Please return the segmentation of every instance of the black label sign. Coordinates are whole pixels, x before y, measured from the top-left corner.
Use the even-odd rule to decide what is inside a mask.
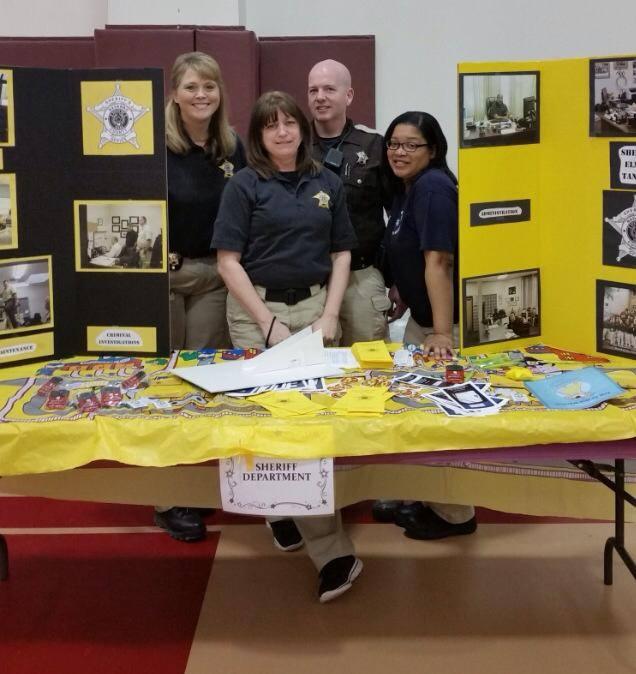
[[[522,199],[524,200],[501,201],[477,203],[471,204],[470,209],[470,225],[473,226],[530,221],[530,199]]]
[[[619,188],[636,189],[636,142],[628,143],[610,142],[610,184],[613,189]]]

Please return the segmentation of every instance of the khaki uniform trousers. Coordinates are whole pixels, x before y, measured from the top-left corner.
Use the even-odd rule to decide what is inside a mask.
[[[226,316],[226,307],[227,289],[217,269],[217,262],[214,256],[198,258],[184,258],[182,266],[178,271],[170,272],[170,310],[171,348],[195,350],[205,348],[229,348],[230,344]]]
[[[364,269],[350,272],[349,282],[343,298],[339,316],[342,332],[340,346],[351,346],[354,342],[381,340],[385,339],[388,335],[387,313],[391,305],[381,272],[372,265]]]
[[[305,542],[308,555],[318,571],[331,560],[341,557],[355,554],[353,544],[343,528],[340,511],[331,516],[309,516],[292,518]],[[289,305],[279,302],[265,302],[267,306],[280,322],[288,327],[292,334],[310,325],[322,315],[326,300],[326,288],[317,285],[311,287],[312,296],[294,305]],[[227,303],[227,317],[231,340],[234,348],[265,348],[265,339],[259,327],[235,298],[229,293]],[[257,294],[265,301],[265,289],[256,285]],[[272,517],[267,519],[271,522],[287,519]]]
[[[458,524],[466,522],[474,516],[475,512],[473,506],[451,504],[435,503],[429,502],[428,504],[435,513],[443,519],[452,524]],[[426,336],[430,334],[434,331],[432,327],[421,327],[411,316],[407,323],[404,336],[404,344],[422,344],[425,340]],[[459,329],[457,325],[453,325],[453,347],[459,347]]]

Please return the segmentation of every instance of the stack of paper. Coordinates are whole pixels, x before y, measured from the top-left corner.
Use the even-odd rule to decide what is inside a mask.
[[[393,367],[393,361],[388,350],[386,343],[380,340],[367,342],[355,342],[351,348],[353,354],[362,368],[369,369],[380,369],[386,367]]]
[[[283,417],[285,418],[303,416],[313,416],[326,408],[324,406],[314,402],[298,391],[271,391],[247,398],[252,402],[254,402],[264,407],[275,417]]]
[[[385,405],[385,401],[390,399],[393,394],[385,387],[356,386],[348,390],[346,394],[335,402],[331,409],[339,415],[352,416],[379,416],[384,413]]]
[[[268,385],[329,376],[340,376],[344,371],[331,363],[323,344],[321,329],[313,333],[310,326],[266,351],[248,360],[172,369],[172,373],[212,393],[230,391]]]

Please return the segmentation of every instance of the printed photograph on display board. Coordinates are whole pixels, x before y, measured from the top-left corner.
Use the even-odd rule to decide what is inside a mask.
[[[610,154],[610,186],[614,189],[636,189],[636,143],[628,144],[630,143],[609,142]]]
[[[530,201],[529,199],[513,200],[475,203],[470,205],[470,225],[474,226],[511,223],[529,221],[531,212]]]
[[[14,121],[13,98],[13,74],[11,70],[0,69],[0,147],[5,146],[14,146]]]
[[[460,147],[476,147],[538,143],[540,134],[539,71],[525,71],[513,73],[494,73],[460,74],[459,97],[460,114],[459,125]]]
[[[17,331],[32,330],[53,325],[53,314],[51,260],[50,256],[4,260],[0,262],[0,335]]]
[[[4,174],[0,173],[0,250],[17,248],[18,244],[17,196],[16,195],[16,179],[14,174]]]
[[[166,272],[166,209],[164,201],[75,201],[74,205],[75,215],[75,258],[77,271],[137,272]],[[138,224],[129,225],[131,219],[135,219]]]
[[[539,269],[529,269],[468,278],[463,280],[463,348],[479,345],[531,337],[540,336],[540,276]]]
[[[636,268],[636,192],[620,191],[603,191],[603,265]]]
[[[636,285],[602,280],[597,280],[597,310],[596,314],[597,328],[597,351],[636,359]]]
[[[151,81],[83,81],[81,86],[82,126],[83,150],[85,155],[154,155],[154,145],[152,103],[153,94]]]
[[[636,55],[626,57],[590,60],[590,136],[636,136]]]

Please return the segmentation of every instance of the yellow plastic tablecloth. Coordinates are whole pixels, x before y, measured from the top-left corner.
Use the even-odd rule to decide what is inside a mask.
[[[206,393],[167,373],[171,367],[222,359],[220,353],[209,356],[184,351],[167,359],[103,359],[77,358],[53,363],[14,367],[0,371],[0,476],[41,473],[70,469],[101,459],[139,466],[163,466],[194,463],[240,454],[254,454],[295,458],[334,457],[562,443],[592,442],[636,438],[636,391],[629,391],[626,397],[583,411],[548,411],[537,403],[511,404],[498,414],[479,418],[448,418],[432,404],[418,410],[393,399],[382,417],[346,418],[327,411],[316,416],[293,419],[272,418],[262,407],[245,400]],[[147,373],[151,387],[137,391],[134,396],[170,401],[170,409],[105,409],[93,414],[80,413],[72,404],[78,393],[110,383],[119,383],[142,368]],[[62,410],[44,409],[45,397],[36,393],[52,376],[61,376],[65,385],[72,384],[70,406]]]

